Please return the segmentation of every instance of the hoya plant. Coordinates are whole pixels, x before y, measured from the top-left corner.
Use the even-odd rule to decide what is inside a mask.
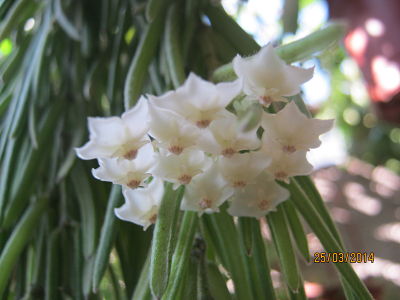
[[[0,146],[0,297],[7,299],[306,299],[299,259],[310,263],[311,257],[304,228],[305,224],[314,232],[328,253],[345,253],[346,249],[327,208],[309,176],[314,169],[305,156],[309,150],[320,145],[319,136],[332,128],[333,121],[313,118],[301,99],[301,85],[312,79],[314,69],[291,64],[309,59],[337,43],[344,32],[343,25],[331,24],[303,38],[284,45],[270,43],[260,46],[215,1],[177,0],[85,1],[5,0],[0,2],[1,77],[0,98],[1,131]],[[371,294],[345,259],[334,264],[347,299],[372,299]],[[271,276],[271,259],[281,275],[279,287],[273,284]]]

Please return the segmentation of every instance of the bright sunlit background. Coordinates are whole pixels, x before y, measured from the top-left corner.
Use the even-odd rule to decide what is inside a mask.
[[[328,205],[335,220],[344,234],[347,247],[354,250],[375,251],[377,259],[374,264],[354,264],[356,271],[363,279],[376,278],[377,282],[372,282],[370,288],[379,285],[385,285],[387,299],[393,299],[388,290],[395,291],[400,285],[400,262],[396,254],[400,249],[400,176],[400,162],[399,158],[400,140],[400,129],[378,120],[371,107],[370,100],[360,71],[355,61],[348,56],[342,48],[337,47],[327,51],[312,59],[301,63],[305,67],[315,66],[315,73],[313,78],[303,86],[303,98],[313,113],[319,118],[335,118],[336,127],[322,137],[322,146],[309,152],[309,159],[316,169],[320,169],[315,176],[316,183]],[[259,0],[239,1],[223,0],[222,3],[229,14],[233,16],[242,27],[255,38],[261,46],[271,42],[275,45],[284,44],[304,36],[318,29],[328,21],[328,8],[326,2],[321,0],[307,0],[299,1],[298,26],[295,34],[284,33],[284,1],[280,0],[271,1]],[[310,275],[316,281],[307,283],[306,287],[307,295],[312,298],[322,294],[322,288],[318,283],[326,279],[326,269],[322,269]],[[324,249],[311,232],[308,237],[312,252]],[[373,36],[379,29],[379,24],[369,22],[365,26],[369,34]],[[387,77],[393,77],[388,70],[383,73]],[[386,286],[381,280],[386,280],[392,288]]]

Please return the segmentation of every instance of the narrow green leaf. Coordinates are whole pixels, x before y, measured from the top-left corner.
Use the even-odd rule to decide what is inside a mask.
[[[185,60],[189,57],[189,51],[191,47],[193,39],[194,34],[197,26],[198,26],[200,20],[199,15],[199,9],[202,1],[194,0],[185,0],[184,22],[185,26],[184,26],[182,38],[183,49],[182,53]]]
[[[188,268],[185,274],[185,279],[184,283],[183,280],[180,285],[180,291],[179,295],[177,299],[190,299],[197,300],[198,298],[197,278],[198,268],[198,260],[193,257],[192,256],[189,260],[188,264]]]
[[[123,2],[120,8],[118,18],[118,28],[120,29],[116,35],[113,41],[113,45],[111,57],[110,62],[108,65],[107,90],[107,96],[112,103],[115,98],[115,95],[118,90],[119,93],[119,89],[116,89],[117,74],[117,70],[119,63],[120,55],[123,48],[123,38],[125,33],[124,29],[126,25],[128,16],[127,11],[127,3]],[[133,40],[136,31],[132,30],[134,33],[132,37]],[[130,30],[135,29],[134,27],[131,27]]]
[[[122,201],[121,187],[118,185],[113,185],[110,194],[103,224],[100,235],[100,240],[97,249],[95,258],[93,275],[92,280],[92,284],[93,292],[96,293],[102,278],[106,270],[109,263],[109,258],[115,238],[116,228],[116,218],[114,214],[114,209],[122,204],[123,200]]]
[[[207,7],[205,12],[209,18],[211,22],[212,26],[215,30],[217,32],[224,36],[238,51],[239,54],[244,55],[248,55],[253,54],[260,49],[260,47],[249,34],[242,29],[224,10],[221,5],[215,6],[211,4]]]
[[[207,274],[208,282],[211,294],[212,295],[214,299],[223,300],[232,300],[232,297],[227,288],[226,281],[226,280],[219,270],[217,266],[214,262],[208,262],[207,265]]]
[[[121,287],[119,281],[118,283],[118,278],[116,273],[112,264],[111,263],[108,267],[109,274],[111,279],[111,283],[113,287],[115,300],[120,300],[125,299],[122,295]]]
[[[284,3],[282,18],[283,24],[283,32],[286,33],[296,33],[298,25],[298,19],[299,5],[298,0],[285,0]]]
[[[299,210],[302,215],[321,242],[327,252],[343,252],[343,249],[332,234],[322,219],[322,218],[309,199],[296,181],[292,180],[290,184],[291,185],[283,184],[291,192],[291,196],[297,209]],[[355,294],[359,299],[373,299],[367,288],[359,278],[349,263],[334,263],[335,266],[339,272],[351,287],[352,287]]]
[[[56,176],[56,182],[60,182],[61,180],[65,178],[72,168],[77,158],[75,147],[81,146],[83,143],[85,130],[83,126],[77,126],[77,127],[74,131],[74,135],[73,135],[70,148],[65,156],[64,161],[61,163]]]
[[[148,26],[142,35],[141,39],[129,68],[125,82],[124,93],[124,102],[126,110],[135,104],[142,91],[142,89],[147,73],[149,65],[156,51],[163,30],[164,18],[162,14],[148,24]]]
[[[87,260],[93,256],[95,250],[96,230],[96,214],[93,195],[88,179],[86,170],[83,168],[81,163],[80,163],[75,165],[75,166],[71,173],[72,182],[76,195],[78,202],[81,220],[82,235],[83,243],[83,250],[84,258]]]
[[[243,241],[247,256],[251,256],[252,255],[253,245],[253,232],[252,234],[253,227],[253,223],[252,225],[253,218],[247,217],[238,217],[238,222]]]
[[[94,265],[94,256],[91,256],[91,257],[84,259],[83,273],[82,276],[82,291],[85,299],[88,299],[91,294],[91,287],[92,277]],[[82,245],[85,246],[85,244]]]
[[[207,275],[205,257],[205,243],[203,239],[197,237],[195,244],[193,248],[192,255],[197,261],[197,278],[196,282],[197,288],[197,300],[207,300],[212,298],[210,291],[209,282],[207,279]]]
[[[305,37],[291,43],[278,47],[277,50],[278,55],[285,61],[289,63],[300,61],[302,61],[311,57],[317,53],[327,49],[337,43],[344,36],[346,28],[342,23],[331,23],[331,24],[322,29],[314,32]]]
[[[59,298],[58,291],[60,274],[59,263],[59,248],[60,228],[56,228],[51,234],[47,242],[46,265],[45,300],[50,300]]]
[[[36,125],[37,127],[36,120],[35,106],[33,102],[31,102],[29,106],[28,125],[28,127],[30,139],[32,143],[33,148],[36,149],[38,148],[37,134],[37,130]]]
[[[198,222],[198,217],[196,213],[187,211],[184,214],[182,222],[180,226],[180,230],[176,246],[171,265],[171,274],[169,279],[167,288],[164,294],[162,299],[168,299],[172,300],[177,299],[177,295],[179,291],[179,285],[181,284],[183,276],[187,268],[191,251]]]
[[[141,271],[139,279],[137,283],[133,294],[131,300],[151,300],[151,292],[149,282],[150,262],[150,254],[149,254]]]
[[[64,101],[56,101],[50,108],[43,117],[43,121],[40,127],[40,134],[38,137],[38,141],[39,149],[34,150],[31,146],[23,162],[21,170],[18,170],[19,174],[18,181],[15,177],[11,191],[11,195],[9,204],[6,209],[2,226],[5,228],[9,228],[17,219],[29,200],[29,195],[33,187],[33,183],[37,177],[36,174],[38,166],[45,158],[46,152],[44,151],[47,147],[47,143],[53,132],[56,120],[57,122],[65,103]]]
[[[5,156],[1,165],[0,188],[0,224],[2,223],[4,215],[4,211],[7,203],[6,201],[8,197],[7,196],[9,189],[12,172],[13,167],[18,145],[16,139],[12,139],[8,142]]]
[[[322,218],[324,222],[329,229],[331,233],[335,238],[338,243],[343,247],[343,243],[337,228],[322,198],[311,179],[309,176],[295,176],[295,181],[300,185],[304,192],[311,201],[318,212]]]
[[[148,22],[151,22],[158,17],[161,13],[161,12],[166,10],[168,8],[167,7],[171,1],[169,0],[149,0],[147,3],[145,12],[146,18]]]
[[[267,299],[272,300],[276,299],[274,288],[272,282],[271,273],[270,275],[271,269],[269,263],[264,240],[262,236],[259,222],[254,219],[252,223],[253,243],[253,255],[252,259],[253,267],[253,274],[256,274],[252,277],[252,281],[256,280],[260,283],[258,283],[261,287],[263,295],[260,299]]]
[[[31,84],[34,79],[35,73],[39,72],[47,38],[51,27],[51,10],[49,6],[45,11],[39,33],[33,38],[28,50],[29,54],[26,54],[24,58],[24,62],[22,67],[24,70],[23,78],[21,88],[18,94],[16,110],[13,113],[13,121],[10,130],[11,136],[15,137],[22,129],[25,122],[25,115],[27,110],[27,106],[29,90]]]
[[[73,294],[73,299],[77,299],[77,300],[82,298],[82,289],[83,291],[82,284],[83,280],[82,279],[83,275],[82,272],[83,268],[82,241],[82,233],[79,227],[75,226],[72,233],[73,237],[73,246],[72,250],[74,254],[73,263],[71,283]]]
[[[184,67],[183,60],[181,52],[181,43],[179,38],[181,34],[179,28],[180,15],[178,10],[178,6],[175,4],[169,8],[167,15],[166,24],[166,29],[164,37],[164,41],[166,49],[167,61],[172,80],[175,88],[178,88],[185,80],[186,76],[184,71]]]
[[[207,229],[213,232],[210,236],[213,237],[213,243],[218,255],[225,264],[226,269],[229,271],[235,286],[236,293],[239,299],[254,299],[251,288],[251,280],[249,274],[249,270],[245,258],[246,256],[245,251],[239,240],[239,236],[232,218],[225,212],[220,212],[219,214],[207,215],[202,216]]]
[[[291,200],[290,199],[282,203],[282,208],[284,212],[293,237],[296,243],[297,247],[301,254],[307,262],[310,262],[310,257],[307,238],[305,233],[303,227],[296,210]]]
[[[151,84],[154,89],[156,94],[159,95],[161,94],[163,90],[162,85],[163,87],[162,81],[160,77],[159,70],[157,69],[157,65],[155,61],[154,60],[151,64],[149,69],[150,75]]]
[[[14,1],[16,2],[8,12],[4,20],[2,20],[0,28],[0,41],[9,36],[12,31],[19,27],[19,25],[23,22],[30,16],[40,7],[41,3],[35,1],[25,0]]]
[[[36,228],[39,219],[47,205],[47,198],[43,197],[36,202],[32,203],[18,224],[13,231],[1,253],[0,260],[0,297],[4,291],[11,274],[13,268],[25,246],[31,237],[33,232]]]
[[[2,116],[6,110],[8,108],[12,98],[12,92],[14,88],[14,84],[9,84],[7,88],[3,91],[2,92],[0,96],[0,116]]]
[[[153,295],[158,298],[161,298],[167,287],[169,277],[171,260],[173,252],[172,246],[173,242],[173,235],[176,230],[173,226],[177,215],[179,212],[180,203],[184,192],[184,186],[179,187],[177,191],[173,191],[171,183],[165,183],[165,191],[157,217],[157,220],[154,231],[151,252],[150,275],[150,285]]]
[[[307,300],[307,298],[305,293],[304,284],[302,280],[298,291],[296,292],[293,291],[289,289],[288,291],[289,293],[290,300]]]
[[[284,213],[280,204],[275,211],[277,212],[271,212],[267,215],[267,219],[269,227],[270,227],[273,239],[280,262],[282,268],[282,272],[286,281],[288,286],[292,291],[297,292],[300,286],[301,278],[300,280],[298,266],[296,258],[290,238],[290,234],[288,229],[288,225],[286,222]]]
[[[76,41],[80,41],[80,35],[78,31],[75,27],[68,19],[64,13],[63,10],[60,0],[55,0],[54,4],[55,16],[58,23],[61,27],[67,34],[70,38]]]

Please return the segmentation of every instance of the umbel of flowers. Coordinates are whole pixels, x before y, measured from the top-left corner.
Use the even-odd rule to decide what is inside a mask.
[[[120,117],[89,118],[90,141],[75,151],[81,159],[98,159],[99,167],[93,170],[93,176],[100,180],[122,185],[125,204],[114,211],[119,218],[141,225],[145,229],[155,221],[163,193],[165,181],[173,183],[174,188],[186,185],[180,209],[206,213],[216,213],[224,202],[229,201],[228,213],[234,216],[262,217],[289,197],[289,192],[275,181],[289,182],[291,176],[311,174],[312,168],[306,158],[307,151],[320,145],[319,136],[333,126],[333,120],[308,119],[298,108],[294,102],[289,102],[281,110],[274,114],[262,110],[262,116],[250,130],[245,127],[233,110],[227,110],[227,105],[240,96],[247,102],[258,102],[266,108],[274,102],[288,102],[287,97],[300,93],[300,85],[313,77],[313,68],[305,69],[288,65],[280,59],[270,43],[253,56],[245,58],[238,56],[233,59],[233,68],[239,79],[232,82],[213,84],[191,73],[183,85],[174,91],[170,91],[160,96],[147,95],[140,98],[135,106]]]

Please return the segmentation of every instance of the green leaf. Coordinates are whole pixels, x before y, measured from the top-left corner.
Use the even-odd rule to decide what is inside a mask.
[[[131,299],[134,300],[151,300],[151,292],[149,282],[150,261],[150,254],[149,254],[141,271],[139,279],[136,285],[135,290],[133,294]]]
[[[321,242],[327,252],[342,252],[344,251],[323,221],[322,218],[302,189],[296,181],[292,180],[290,185],[282,184],[291,192],[291,196],[297,208]],[[349,263],[333,263],[339,272],[351,287],[352,287],[355,294],[359,299],[373,299],[367,288],[359,278]]]
[[[14,137],[21,131],[23,126],[25,123],[25,116],[27,109],[29,90],[30,86],[35,79],[35,75],[37,75],[40,70],[41,63],[47,39],[51,26],[51,10],[49,6],[45,12],[39,33],[33,39],[28,49],[29,55],[25,56],[22,68],[26,70],[24,73],[21,88],[18,94],[16,110],[13,113],[13,121],[11,125],[10,132],[11,136]]]
[[[48,142],[54,129],[55,123],[57,121],[65,103],[62,101],[58,101],[53,104],[46,113],[43,118],[42,126],[40,126],[40,134],[38,137],[38,142],[39,148],[35,150],[31,147],[25,156],[25,160],[21,161],[22,167],[17,169],[17,175],[13,182],[9,204],[6,209],[2,226],[5,228],[9,228],[17,219],[29,200],[30,193],[33,187],[33,183],[37,177],[36,174],[38,167],[44,160],[46,154],[45,150]]]
[[[299,0],[285,0],[284,3],[282,18],[283,24],[283,32],[286,33],[296,33],[298,25]]]
[[[95,251],[96,229],[96,210],[95,210],[93,194],[88,179],[86,170],[83,168],[81,163],[76,164],[71,174],[72,182],[78,202],[81,220],[82,235],[83,243],[83,254],[86,261],[90,259],[93,255]]]
[[[45,296],[45,300],[50,300],[55,299],[59,297],[58,292],[59,283],[58,281],[60,277],[59,260],[59,251],[58,251],[60,235],[60,228],[56,228],[50,235],[47,245],[46,270]]]
[[[114,214],[114,209],[122,204],[123,200],[122,199],[121,187],[118,185],[114,185],[111,190],[104,220],[103,225],[101,229],[100,236],[100,240],[98,245],[95,258],[93,274],[92,279],[92,288],[94,293],[96,293],[102,278],[106,270],[109,263],[109,258],[115,238],[116,230],[116,218]]]
[[[80,35],[78,31],[75,27],[68,19],[64,13],[63,10],[60,0],[55,0],[54,4],[55,16],[58,23],[61,27],[68,35],[72,40],[79,41],[80,39]]]
[[[172,300],[177,299],[177,294],[178,294],[180,285],[182,282],[183,275],[187,269],[188,264],[190,255],[198,222],[198,217],[196,213],[187,211],[185,212],[180,226],[180,230],[176,246],[171,265],[170,277],[168,281],[168,285],[162,299],[168,299]]]
[[[178,6],[175,4],[169,8],[166,21],[166,29],[164,37],[164,41],[166,49],[167,63],[169,67],[170,74],[175,88],[178,88],[185,80],[186,76],[184,70],[184,66],[181,51],[182,46],[179,37],[181,34],[179,30],[180,15],[178,10]]]
[[[338,243],[343,247],[343,243],[337,228],[334,222],[331,217],[329,212],[322,198],[311,179],[309,176],[296,176],[295,180],[301,187],[304,192],[311,201],[318,212],[322,218],[324,222],[329,229],[331,233],[335,238]]]
[[[276,210],[276,212],[271,212],[267,215],[267,219],[269,227],[270,227],[273,239],[280,262],[282,268],[282,272],[288,286],[293,292],[297,292],[300,287],[301,281],[299,275],[299,271],[297,262],[296,257],[294,253],[290,238],[288,227],[282,207],[279,205]]]
[[[232,217],[223,211],[219,213],[211,215],[203,215],[202,217],[206,229],[209,235],[212,239],[212,243],[217,251],[218,257],[221,259],[231,276],[235,286],[235,291],[237,295],[238,299],[255,299],[251,287],[251,281],[248,266],[245,259],[246,256],[245,251],[239,240],[239,236]]]
[[[303,227],[296,210],[291,200],[290,199],[282,203],[282,208],[285,214],[290,230],[295,241],[298,249],[304,258],[306,262],[310,262],[310,257],[307,238],[305,233]]]
[[[162,12],[166,10],[168,6],[171,1],[169,0],[150,0],[147,2],[146,9],[146,13],[145,11],[146,18],[148,22],[151,22],[158,17]]]
[[[154,231],[151,252],[150,275],[150,285],[152,292],[155,297],[160,298],[164,293],[167,287],[171,265],[171,260],[173,252],[173,241],[174,233],[178,229],[174,227],[175,221],[179,212],[180,203],[184,192],[184,186],[179,187],[177,191],[172,190],[172,183],[165,183],[165,192],[161,202]]]
[[[253,232],[252,234],[253,226],[253,218],[249,217],[239,217],[238,219],[238,223],[243,242],[246,252],[247,255],[250,256],[252,255],[253,245]]]
[[[261,294],[262,295],[260,299],[268,299],[273,300],[277,298],[275,294],[271,276],[271,269],[269,263],[264,240],[261,234],[260,223],[253,219],[252,225],[253,243],[253,255],[251,259],[252,266],[253,270],[252,282],[257,281],[257,283],[260,287],[262,291]]]
[[[209,18],[211,22],[212,27],[219,33],[223,36],[237,49],[239,54],[244,55],[249,55],[253,54],[258,51],[260,47],[249,34],[242,29],[224,10],[221,6],[215,6],[210,4],[207,7],[205,12]]]
[[[142,36],[139,44],[129,68],[125,82],[124,93],[124,101],[126,110],[134,105],[142,91],[143,86],[147,73],[149,65],[156,51],[164,25],[164,17],[161,15],[148,24],[148,26]]]
[[[35,1],[27,0],[20,0],[15,2],[12,7],[8,12],[4,20],[2,20],[0,28],[0,41],[8,37],[12,31],[19,27],[19,25],[25,21],[28,17],[32,16],[35,12],[43,3]]]
[[[42,197],[36,202],[32,203],[26,212],[13,231],[1,253],[0,258],[0,296],[4,293],[7,283],[11,275],[12,269],[17,261],[19,256],[28,242],[37,226],[39,219],[47,205],[47,197]]]

